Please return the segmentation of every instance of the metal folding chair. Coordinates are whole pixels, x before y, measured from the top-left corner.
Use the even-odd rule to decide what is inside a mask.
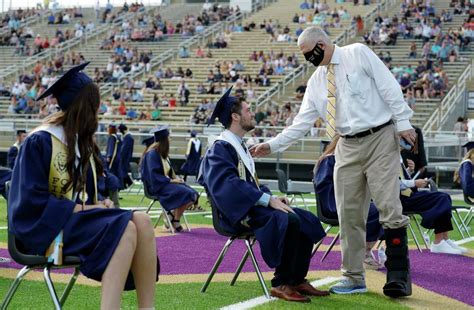
[[[266,298],[270,299],[270,295],[267,288],[254,253],[253,249],[256,239],[254,234],[252,231],[237,234],[226,231],[219,223],[219,212],[208,192],[207,195],[211,205],[213,225],[216,232],[223,236],[229,237],[221,251],[208,276],[201,290],[201,293],[205,293],[212,279],[225,256],[228,250],[235,240],[244,240],[247,249],[230,283],[232,287],[235,283],[239,275],[249,256],[250,256],[252,263]]]
[[[70,292],[74,285],[80,272],[80,261],[79,257],[69,256],[63,257],[63,265],[54,265],[48,261],[48,258],[44,256],[24,254],[18,247],[18,243],[14,234],[8,231],[8,250],[12,258],[15,262],[24,266],[18,273],[15,279],[12,283],[4,298],[0,307],[1,310],[7,309],[9,304],[17,290],[21,282],[28,273],[32,270],[39,269],[43,269],[43,276],[47,286],[49,294],[53,302],[55,310],[62,309]],[[63,269],[65,268],[74,268],[74,272],[60,298],[59,299],[50,275],[51,270],[56,269]],[[9,187],[9,182],[6,183],[6,190],[8,193]]]
[[[160,205],[161,211],[154,225],[155,229],[156,228],[158,224],[162,217],[163,217],[165,224],[171,232],[171,233],[175,233],[175,230],[172,224],[170,216],[169,216],[167,211]],[[149,213],[153,205],[157,202],[159,203],[159,198],[156,196],[151,195],[148,191],[147,183],[143,182],[144,196],[149,199],[151,200],[146,211],[147,215]],[[190,232],[191,230],[189,224],[185,215],[185,213],[183,213],[182,217],[187,230]]]
[[[276,169],[277,176],[278,180],[278,187],[280,192],[284,193],[287,197],[291,198],[290,203],[288,204],[292,205],[292,204],[295,200],[297,196],[301,198],[303,202],[304,208],[309,211],[309,209],[305,201],[304,196],[306,194],[310,194],[310,192],[306,192],[298,191],[288,190],[288,180],[286,175],[284,171],[280,169]]]
[[[326,233],[328,233],[332,227],[337,227],[339,226],[338,219],[336,218],[329,218],[324,215],[323,209],[323,205],[322,200],[318,197],[320,196],[316,195],[316,201],[317,215],[320,221],[328,225],[325,230]],[[336,235],[333,239],[331,243],[321,259],[321,262],[323,262],[330,252],[338,240],[340,236],[340,232],[339,229]],[[312,255],[313,257],[317,251],[325,238],[327,237],[325,237],[316,244],[313,250]]]
[[[128,194],[130,194],[135,184],[139,186],[137,193],[138,194],[140,193],[143,187],[143,184],[141,180],[141,173],[140,173],[138,164],[135,162],[130,162],[130,176],[133,181],[133,183],[129,188]]]

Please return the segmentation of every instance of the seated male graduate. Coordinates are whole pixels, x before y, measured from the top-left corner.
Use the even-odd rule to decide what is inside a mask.
[[[254,162],[242,139],[244,135],[255,127],[254,115],[251,111],[248,103],[230,95],[231,87],[217,103],[209,122],[213,123],[217,116],[226,129],[222,133],[208,150],[201,164],[200,183],[205,186],[220,214],[220,223],[226,230],[234,232],[253,231],[260,245],[262,255],[265,262],[272,268],[276,268],[272,284],[271,295],[288,301],[305,302],[310,302],[308,296],[329,296],[329,292],[317,290],[308,283],[305,278],[308,272],[313,245],[324,237],[325,233],[318,218],[308,211],[289,207],[285,198],[273,198],[268,189],[259,187]]]

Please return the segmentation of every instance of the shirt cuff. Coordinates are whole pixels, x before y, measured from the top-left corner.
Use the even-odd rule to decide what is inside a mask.
[[[268,207],[271,196],[272,195],[266,194],[268,193],[263,193],[259,200],[257,201],[256,205],[262,206],[264,207]]]
[[[400,187],[401,190],[404,190],[410,188],[415,188],[415,180],[401,180]]]
[[[397,121],[397,124],[396,122],[398,132],[404,131],[407,130],[413,129],[413,127],[411,125],[409,120],[399,120],[401,121]]]
[[[271,153],[273,153],[277,152],[279,148],[278,143],[275,138],[273,138],[270,140],[266,142],[269,144]]]

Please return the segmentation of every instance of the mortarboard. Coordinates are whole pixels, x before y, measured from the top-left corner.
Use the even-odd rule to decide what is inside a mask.
[[[469,151],[474,148],[474,141],[471,141],[466,143],[462,146],[465,147],[467,151]]]
[[[118,127],[118,128],[120,131],[124,131],[128,130],[128,128],[125,124],[121,123]]]
[[[109,128],[116,129],[117,127],[115,123],[110,123],[108,127]]]
[[[62,76],[58,79],[35,100],[37,101],[52,95],[56,98],[58,104],[63,111],[67,110],[73,102],[77,94],[87,85],[93,82],[91,78],[86,74],[82,71],[90,62],[85,62],[70,69]]]
[[[152,137],[148,137],[143,140],[142,143],[147,148],[152,144],[155,142],[154,136],[150,136]]]
[[[190,133],[190,136],[194,138],[195,137],[197,136],[197,132],[194,130],[193,129]]]
[[[216,104],[212,114],[208,121],[208,127],[210,124],[214,124],[216,118],[218,118],[220,123],[226,127],[231,121],[231,110],[234,105],[239,99],[230,95],[232,89],[232,85],[219,100]]]
[[[162,139],[169,136],[170,132],[169,133],[169,128],[167,125],[164,125],[156,127],[152,129],[151,128],[150,134],[153,134],[155,142],[157,142]]]

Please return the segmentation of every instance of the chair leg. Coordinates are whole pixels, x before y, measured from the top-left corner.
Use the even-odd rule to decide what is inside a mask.
[[[458,222],[458,219],[457,221],[455,214],[454,216],[453,214],[452,219],[455,224],[455,225],[460,233],[462,238],[464,239],[465,237],[463,230]]]
[[[161,220],[162,215],[164,215],[164,220],[168,223],[170,232],[173,234],[175,233],[175,231],[172,223],[171,220],[168,215],[166,210],[162,208],[162,212],[158,218],[154,226],[156,228],[157,224],[158,225],[160,218]]]
[[[423,231],[421,225],[419,223],[418,218],[417,220],[416,216],[414,216],[412,217],[422,238],[426,248],[428,251],[430,248],[430,247],[426,239],[425,239]]]
[[[15,279],[12,283],[1,305],[0,304],[0,309],[3,310],[7,309],[7,308],[9,304],[20,284],[23,279],[26,275],[28,273],[32,270],[28,266],[24,266],[18,273]]]
[[[50,275],[50,266],[46,266],[44,269],[44,279],[46,283],[49,293],[54,305],[54,307],[56,310],[60,310],[61,309],[61,305],[60,303],[52,281]]]
[[[147,215],[156,201],[154,200],[152,200],[149,205],[146,211]]]
[[[315,255],[317,251],[323,242],[323,240],[326,238],[324,237],[317,243],[316,243],[313,249],[311,256],[311,258]],[[330,230],[332,227],[332,225],[328,225],[325,230],[326,235]]]
[[[252,247],[253,242],[249,241],[249,239],[245,239],[245,243],[246,245],[256,272],[265,295],[267,299],[271,298],[263,278],[263,276],[258,265],[258,263],[254,254]]]
[[[308,212],[309,210],[309,209],[305,201],[303,194],[298,195],[300,196],[303,202],[304,207]]]
[[[238,277],[249,256],[249,251],[247,250],[241,260],[232,280],[231,279],[230,285],[233,286],[237,280]],[[251,246],[253,246],[255,242],[255,239],[253,239],[251,243]]]
[[[321,259],[320,263],[321,262],[323,262],[330,252],[338,240],[340,236],[340,232],[339,230],[337,234],[334,238],[329,247]]]
[[[67,286],[61,296],[60,301],[60,305],[63,306],[67,299],[69,294],[73,287],[80,273],[79,266],[76,266],[74,272],[74,273],[69,282]]]
[[[182,217],[183,217],[185,225],[189,233],[190,231],[191,233],[191,229],[190,227],[187,219],[185,213],[183,213]]]
[[[210,272],[208,277],[206,281],[201,289],[201,293],[205,293],[205,292],[222,261],[228,249],[235,239],[235,237],[232,237],[227,240],[218,257]]]
[[[461,216],[458,210],[459,209],[455,209],[455,212],[459,219],[461,227],[463,228],[466,233],[468,237],[471,237],[470,233],[467,226],[466,226],[464,221]]]
[[[417,239],[414,231],[411,224],[409,222],[408,227],[413,237],[415,243],[420,253],[422,253],[422,250]]]

